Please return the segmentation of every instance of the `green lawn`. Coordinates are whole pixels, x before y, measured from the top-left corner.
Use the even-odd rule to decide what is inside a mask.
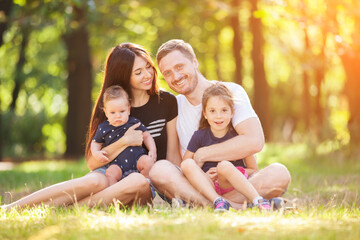
[[[258,157],[260,168],[272,162],[280,162],[285,164],[289,169],[292,175],[292,182],[288,192],[283,196],[290,201],[288,205],[296,208],[285,212],[261,213],[255,209],[243,211],[232,211],[222,214],[215,214],[212,209],[173,209],[167,205],[121,210],[117,207],[112,206],[106,209],[89,209],[85,207],[53,208],[44,207],[6,212],[0,210],[0,239],[271,239],[360,239],[360,198],[359,194],[360,172],[360,157],[354,154],[350,155],[346,150],[334,150],[326,146],[315,149],[302,144],[285,146],[278,145],[267,145],[263,151]],[[87,171],[84,160],[77,162],[52,161],[42,162],[31,162],[18,165],[12,170],[0,171],[0,195],[2,203],[7,203],[14,199],[45,186],[85,174]]]

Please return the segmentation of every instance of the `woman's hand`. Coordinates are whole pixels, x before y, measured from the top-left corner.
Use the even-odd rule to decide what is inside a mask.
[[[213,167],[209,169],[206,173],[211,179],[212,181],[216,181],[218,177],[216,169],[216,167]]]
[[[97,151],[93,152],[93,157],[98,161],[102,163],[106,163],[110,162],[110,161],[107,156],[107,152],[102,150],[101,151]]]
[[[129,146],[141,146],[143,142],[143,135],[141,130],[135,130],[136,128],[140,126],[140,122],[136,124],[135,124],[129,128],[126,132],[123,137],[128,147]]]

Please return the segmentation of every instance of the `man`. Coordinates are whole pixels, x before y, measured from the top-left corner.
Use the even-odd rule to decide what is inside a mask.
[[[182,40],[175,39],[164,43],[159,49],[157,55],[157,62],[160,70],[170,88],[180,94],[177,96],[178,108],[177,131],[181,147],[181,153],[184,154],[191,136],[198,128],[199,120],[202,113],[201,101],[204,90],[213,83],[205,78],[198,70],[199,63],[191,46]],[[264,145],[264,137],[260,122],[250,103],[248,96],[242,87],[234,83],[224,83],[232,92],[235,99],[235,112],[232,124],[239,135],[229,140],[218,144],[200,148],[194,155],[194,160],[200,165],[207,161],[219,161],[226,160],[233,161],[260,152]],[[178,198],[200,205],[210,205],[209,201],[191,186],[178,167],[168,161],[165,160],[156,162],[150,172],[150,177],[151,181],[160,192],[165,194],[169,199]],[[260,195],[268,199],[282,195],[286,190],[290,182],[290,175],[286,167],[281,164],[275,163],[259,171],[256,169],[246,169],[247,173],[252,176],[249,179]],[[243,195],[236,191],[232,191],[224,198],[230,198],[237,201],[230,201],[232,206],[236,208],[240,207],[239,203],[243,203],[246,199]]]

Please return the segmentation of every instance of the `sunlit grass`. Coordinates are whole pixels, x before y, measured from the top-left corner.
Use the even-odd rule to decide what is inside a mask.
[[[166,204],[147,207],[136,207],[132,209],[122,209],[117,206],[91,209],[77,206],[64,208],[40,207],[22,210],[0,211],[0,239],[265,239],[360,239],[360,160],[358,155],[349,154],[347,150],[335,150],[329,153],[319,153],[315,147],[309,147],[305,144],[289,145],[267,145],[262,153],[258,155],[258,162],[261,168],[273,162],[279,162],[285,164],[290,170],[292,177],[292,182],[284,198],[288,200],[287,206],[292,208],[283,212],[263,213],[255,209],[243,211],[232,211],[222,214],[214,214],[212,209],[184,208],[179,209],[173,208]],[[5,191],[11,191],[16,200],[20,191],[23,194],[57,182],[84,175],[88,171],[83,160],[76,162],[54,161],[23,163],[12,170],[0,171],[0,193],[2,204],[11,201]],[[26,191],[23,187],[25,184],[32,187]],[[15,176],[11,182],[6,179],[10,176]]]
[[[293,210],[282,213],[262,213],[256,210],[238,211],[232,211],[222,214],[214,214],[212,209],[189,209],[185,208],[179,209],[163,208],[135,209],[123,211],[113,208],[109,210],[99,209],[89,209],[85,207],[76,208],[57,208],[39,207],[33,209],[29,209],[18,212],[14,210],[5,213],[1,212],[0,223],[0,231],[5,239],[25,239],[30,237],[34,239],[126,239],[152,239],[156,238],[165,239],[217,239],[221,238],[228,239],[243,237],[247,239],[255,239],[259,237],[270,237],[278,239],[327,239],[331,238],[340,239],[357,239],[360,235],[359,208],[333,208],[321,207],[311,208],[304,211]]]

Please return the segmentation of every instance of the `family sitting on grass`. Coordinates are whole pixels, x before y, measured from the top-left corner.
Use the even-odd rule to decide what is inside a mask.
[[[197,206],[213,206],[216,211],[226,211],[231,207],[238,209],[255,206],[262,210],[270,210],[282,203],[280,196],[285,193],[291,178],[287,168],[281,164],[274,163],[258,171],[255,155],[264,147],[264,137],[260,122],[250,103],[248,96],[242,87],[234,83],[228,82],[209,81],[198,71],[199,64],[191,45],[181,40],[174,39],[164,43],[159,49],[156,57],[159,69],[170,88],[180,94],[176,97],[170,93],[159,89],[156,69],[149,53],[141,46],[130,43],[120,44],[113,48],[106,59],[104,81],[92,114],[86,145],[86,160],[91,172],[80,178],[74,179],[47,187],[10,204],[1,206],[6,209],[17,207],[44,205],[58,206],[62,205],[83,204],[90,206],[108,205],[118,201],[127,206],[150,203],[157,193],[164,201]]]

